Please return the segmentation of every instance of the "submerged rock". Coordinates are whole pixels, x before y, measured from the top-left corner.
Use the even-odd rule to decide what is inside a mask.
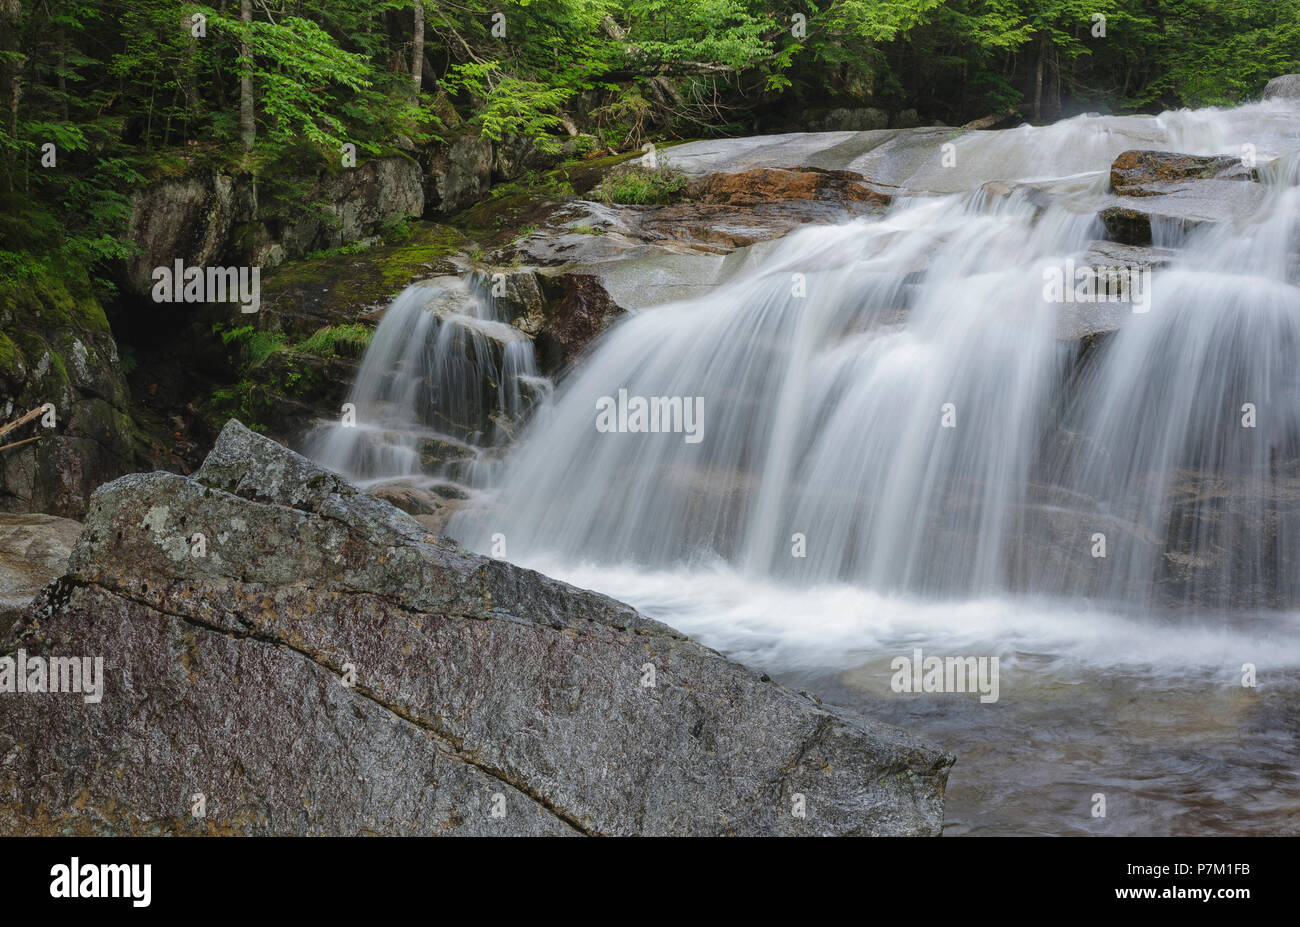
[[[621,604],[500,561],[476,556],[310,462],[231,421],[194,478],[158,473],[126,476],[98,490],[67,575],[51,585],[5,640],[6,656],[103,656],[105,688],[97,705],[74,694],[0,694],[0,825],[6,833],[465,834],[939,834],[947,772],[954,759],[900,732],[830,709],[782,687]],[[807,816],[791,813],[798,794]]]
[[[1107,288],[1094,299],[1076,300],[1059,304],[1057,338],[1063,341],[1078,341],[1088,345],[1097,337],[1112,334],[1133,318],[1135,311],[1144,311],[1149,308],[1150,292],[1144,288],[1151,272],[1170,265],[1175,253],[1167,249],[1094,240],[1079,259],[1077,266],[1091,268],[1098,276],[1099,283]],[[1118,296],[1109,298],[1114,290],[1114,276],[1107,280],[1107,275],[1112,273],[1124,277]]]

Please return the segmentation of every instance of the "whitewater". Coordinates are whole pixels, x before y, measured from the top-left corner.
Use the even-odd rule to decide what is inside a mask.
[[[764,248],[709,296],[631,312],[600,337],[553,388],[537,374],[525,343],[509,335],[493,353],[473,333],[502,323],[478,288],[453,311],[428,309],[446,295],[417,288],[398,299],[376,336],[352,398],[372,411],[369,442],[333,426],[312,438],[312,455],[357,479],[457,480],[469,497],[448,528],[465,545],[615,597],[787,683],[949,743],[962,755],[950,792],[951,832],[1251,832],[1297,816],[1300,788],[1293,771],[1300,686],[1300,509],[1288,510],[1300,473],[1300,109],[1277,102],[1127,117],[1084,115],[1049,126],[966,134],[910,163],[886,215],[800,229]],[[1257,198],[1212,222],[1152,222],[1153,246],[1169,250],[1150,282],[1148,303],[1094,339],[1064,335],[1070,306],[1044,300],[1044,281],[1107,236],[1097,211],[1111,202],[1107,173],[1116,156],[1131,148],[1259,158]],[[999,705],[890,693],[888,660],[916,646],[934,653],[997,655],[1003,669]],[[441,403],[472,401],[485,374],[527,428],[456,437],[474,449],[474,465],[427,473],[411,443],[438,431]],[[702,439],[596,428],[600,400],[623,392],[634,397],[703,397]],[[1110,788],[1132,797],[1110,821],[1088,819],[1086,793]],[[851,166],[872,180],[870,151]],[[1246,665],[1264,681],[1242,693]],[[465,366],[465,339],[482,359]]]

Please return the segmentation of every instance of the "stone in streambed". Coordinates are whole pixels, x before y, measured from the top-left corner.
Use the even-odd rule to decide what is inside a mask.
[[[1256,169],[1244,166],[1241,158],[1227,155],[1213,156],[1197,156],[1161,151],[1130,150],[1120,154],[1113,162],[1109,174],[1112,192],[1127,196],[1158,196],[1173,191],[1170,185],[1190,180],[1205,180],[1209,179],[1255,181],[1259,179]]]

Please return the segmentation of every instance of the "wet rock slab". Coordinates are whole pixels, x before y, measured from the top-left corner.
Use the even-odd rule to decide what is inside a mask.
[[[1057,339],[1064,341],[1087,341],[1112,333],[1131,320],[1136,306],[1132,300],[1099,300],[1063,303],[1057,307],[1058,316]],[[1167,249],[1097,240],[1092,242],[1077,262],[1077,267],[1090,267],[1100,273],[1109,268],[1141,274],[1168,266],[1175,254]]]
[[[7,833],[460,834],[939,834],[949,756],[903,733],[829,708],[790,691],[614,601],[511,565],[470,554],[392,507],[232,421],[194,478],[158,473],[126,476],[98,490],[66,576],[50,586],[4,641],[5,655],[103,655],[106,681],[102,703],[90,705],[74,694],[0,694],[0,827]],[[792,815],[794,795],[804,795],[806,818]],[[204,795],[205,816],[191,815],[198,794]],[[203,556],[195,556],[195,535],[207,539]]]

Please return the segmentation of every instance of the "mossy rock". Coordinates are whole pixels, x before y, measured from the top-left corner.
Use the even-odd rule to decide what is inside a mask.
[[[643,152],[634,151],[603,157],[567,162],[547,171],[522,177],[494,187],[489,196],[453,217],[450,221],[487,250],[499,248],[515,240],[532,227],[542,224],[552,215],[557,205],[575,198],[586,198],[612,170],[645,156]],[[661,151],[682,143],[673,142],[657,146]]]
[[[28,360],[27,376],[20,392],[20,397],[26,396],[28,405],[36,400],[54,403],[58,406],[67,406],[73,399],[72,383],[65,360],[55,348],[39,335],[29,331],[18,331],[14,336],[23,354]]]
[[[401,239],[365,248],[350,246],[328,254],[310,256],[264,271],[262,282],[263,315],[268,324],[284,332],[291,339],[307,338],[322,328],[357,322],[367,310],[384,306],[414,280],[456,271],[449,258],[472,245],[460,230],[438,223],[418,221],[403,227],[410,233]]]
[[[0,330],[0,381],[8,390],[15,390],[27,378],[27,367],[23,353],[15,342]]]
[[[39,511],[75,517],[84,515],[90,493],[101,483],[148,466],[148,441],[129,411],[129,396],[109,322],[84,270],[67,271],[36,265],[22,278],[0,282],[0,408],[19,415],[50,402],[55,407],[57,423],[52,429],[23,430],[21,437],[40,436],[38,441],[7,451],[0,463],[0,511]]]
[[[38,273],[21,282],[9,281],[0,286],[0,323],[34,328],[43,331],[59,328],[71,328],[89,332],[108,332],[109,325],[106,315],[85,279],[59,279],[47,273]]]

